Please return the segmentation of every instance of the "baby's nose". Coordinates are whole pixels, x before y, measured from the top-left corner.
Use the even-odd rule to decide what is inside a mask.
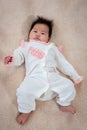
[[[40,35],[40,33],[38,33],[35,35],[39,37]]]

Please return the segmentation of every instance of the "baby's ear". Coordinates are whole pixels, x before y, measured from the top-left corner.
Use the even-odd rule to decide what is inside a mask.
[[[58,49],[61,53],[63,49],[63,45],[59,45]]]
[[[20,41],[20,46],[24,48],[26,44],[27,43],[23,40]]]

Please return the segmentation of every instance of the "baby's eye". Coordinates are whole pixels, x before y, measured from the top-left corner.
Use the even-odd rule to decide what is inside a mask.
[[[45,33],[43,32],[40,34],[45,35]]]
[[[37,33],[37,31],[35,29],[33,32]]]

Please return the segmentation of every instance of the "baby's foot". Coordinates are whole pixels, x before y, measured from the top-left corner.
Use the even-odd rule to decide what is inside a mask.
[[[24,123],[28,120],[30,113],[19,113],[16,118],[16,120],[18,123],[19,124],[24,125]]]
[[[73,114],[77,113],[76,112],[76,109],[71,105],[67,106],[63,106],[59,105],[59,109],[64,112],[69,112]]]

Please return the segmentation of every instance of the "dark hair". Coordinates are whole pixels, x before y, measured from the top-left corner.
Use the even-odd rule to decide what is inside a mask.
[[[38,16],[37,18],[31,25],[29,32],[30,33],[34,26],[39,23],[42,24],[44,24],[48,26],[49,30],[49,38],[51,38],[52,33],[53,21],[51,20],[45,19],[47,18],[40,17]]]

